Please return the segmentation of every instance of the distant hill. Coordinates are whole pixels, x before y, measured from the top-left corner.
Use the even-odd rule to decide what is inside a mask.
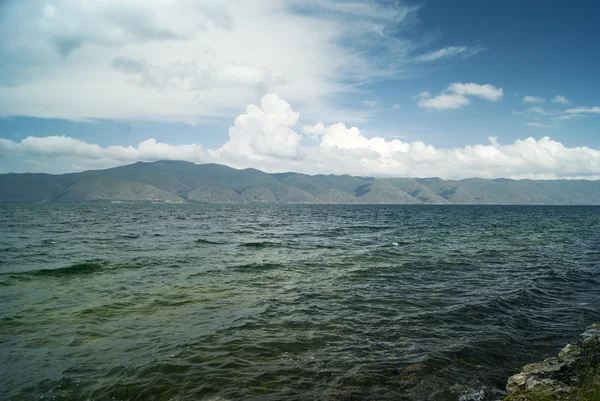
[[[547,181],[496,179],[484,179],[444,180],[437,178],[391,178],[379,179],[346,175],[310,175],[295,173],[270,174],[254,169],[240,170],[217,164],[196,164],[180,161],[160,161],[150,163],[142,162],[110,169],[60,175],[38,174],[0,174],[0,203],[143,201],[223,203],[273,203],[296,204],[316,203],[327,204],[505,204],[600,205],[600,181],[574,180],[551,180]]]

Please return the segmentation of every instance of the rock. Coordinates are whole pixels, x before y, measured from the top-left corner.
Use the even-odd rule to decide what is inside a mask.
[[[565,366],[566,363],[560,362],[558,358],[553,357],[547,359],[542,362],[534,363],[526,365],[522,368],[522,373],[526,373],[532,375],[536,375],[547,374],[559,371],[561,369]]]
[[[402,373],[403,374],[411,373],[416,372],[423,371],[427,369],[427,365],[423,363],[416,363],[411,365],[410,365],[403,370]]]
[[[541,362],[525,365],[521,372],[510,377],[507,383],[507,389],[510,393],[506,400],[515,401],[550,400],[567,400],[573,391],[573,385],[578,385],[586,380],[591,375],[597,375],[598,363],[600,356],[600,325],[594,325],[584,333],[584,339],[580,345],[570,344],[566,345],[559,353],[557,357],[548,358]]]
[[[419,376],[413,373],[410,374],[402,375],[398,378],[397,383],[398,388],[403,390],[406,389],[416,386],[420,381],[420,380]]]
[[[519,373],[509,377],[507,387],[507,391],[512,392],[516,391],[520,389],[524,389],[526,386],[527,381],[529,377],[527,374],[523,373]]]
[[[400,389],[405,389],[413,387],[417,385],[423,378],[421,373],[427,370],[427,365],[423,363],[416,363],[406,367],[400,374],[397,380],[397,384]]]
[[[528,390],[533,390],[545,392],[560,393],[567,393],[570,391],[570,387],[561,385],[560,382],[550,379],[537,379],[533,377],[529,377],[524,387]]]
[[[558,360],[565,363],[571,363],[581,356],[582,352],[582,348],[576,345],[571,344],[567,344],[560,352],[558,356]]]
[[[583,343],[586,344],[590,342],[600,342],[599,337],[600,339],[600,323],[596,323],[588,328],[582,335],[583,339]]]

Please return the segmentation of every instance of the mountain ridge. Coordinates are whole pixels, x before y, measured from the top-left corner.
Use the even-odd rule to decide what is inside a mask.
[[[214,163],[198,164],[182,161],[157,161],[153,162],[142,162],[101,170],[94,170],[56,175],[41,173],[9,173],[0,175],[0,203],[147,201],[164,202],[237,203],[328,204],[535,204],[558,205],[600,205],[600,181],[580,180],[529,180],[467,178],[459,180],[443,180],[437,177],[421,178],[379,178],[360,176],[324,174],[311,175],[291,172],[270,174],[253,168],[238,169]]]

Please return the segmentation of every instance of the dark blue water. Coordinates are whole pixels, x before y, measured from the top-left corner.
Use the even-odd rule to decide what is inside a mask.
[[[0,399],[29,400],[475,400],[500,398],[507,377],[526,363],[554,354],[600,316],[600,207],[440,206],[245,206],[124,204],[120,205],[47,205],[0,205]]]

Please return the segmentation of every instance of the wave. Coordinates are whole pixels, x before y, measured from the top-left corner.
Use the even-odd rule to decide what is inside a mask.
[[[198,239],[194,242],[198,244],[211,245],[221,245],[225,243],[221,242],[204,239]]]
[[[125,234],[121,234],[120,236],[121,238],[132,239],[136,239],[140,237],[140,235],[139,234],[131,233],[127,233]]]
[[[257,271],[272,270],[282,268],[286,267],[285,266],[281,264],[277,263],[251,263],[247,264],[239,265],[233,267],[234,270],[249,271]]]
[[[338,249],[338,246],[325,244],[317,244],[313,246],[315,247],[313,248],[318,249]]]
[[[152,261],[146,260],[133,260],[125,262],[118,262],[118,263],[97,259],[92,260],[82,261],[68,266],[50,269],[44,269],[16,272],[9,272],[0,274],[2,276],[17,279],[25,279],[35,277],[50,277],[55,278],[81,276],[106,272],[123,269],[132,269],[145,267],[150,265]]]
[[[26,273],[27,275],[38,276],[63,277],[66,276],[90,274],[98,272],[105,269],[109,263],[105,261],[87,261],[78,263],[65,267],[54,269],[44,269],[32,271]]]
[[[268,241],[255,241],[257,242],[252,242],[242,243],[241,246],[252,248],[262,248],[273,247],[277,247],[281,246],[280,244]]]
[[[91,317],[98,318],[113,318],[133,313],[137,310],[142,310],[145,306],[140,306],[132,301],[119,301],[111,303],[87,307],[77,312],[77,316],[89,318]]]

